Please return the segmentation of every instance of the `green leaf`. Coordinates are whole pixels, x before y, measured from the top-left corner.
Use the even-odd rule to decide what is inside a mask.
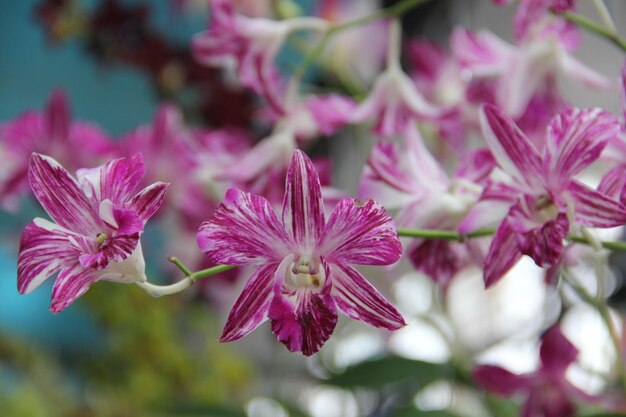
[[[608,412],[600,412],[602,413],[588,414],[582,415],[579,417],[626,417],[626,413],[622,413],[616,412],[618,413]]]
[[[243,409],[214,405],[175,404],[177,405],[169,405],[160,408],[159,415],[165,417],[175,416],[178,417],[247,417],[247,413]]]
[[[448,364],[437,364],[421,361],[402,358],[393,356],[372,360],[366,361],[347,368],[344,372],[332,375],[325,383],[345,388],[359,387],[378,388],[388,384],[409,380],[422,387],[439,380],[452,377],[454,374],[453,368]]]
[[[391,412],[388,416],[391,417],[458,417],[457,415],[445,410],[422,411],[414,407],[408,407],[404,408],[400,408]]]

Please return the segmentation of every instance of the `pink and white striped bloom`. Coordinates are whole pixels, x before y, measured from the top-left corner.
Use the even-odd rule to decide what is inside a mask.
[[[360,123],[371,119],[375,120],[374,132],[385,137],[403,134],[408,126],[418,120],[435,120],[449,115],[452,109],[448,108],[441,108],[433,105],[424,98],[408,75],[402,70],[400,61],[401,28],[399,22],[395,21],[390,25],[390,31],[387,62],[387,68],[377,78],[369,95],[356,109],[350,119],[354,123]]]
[[[488,31],[474,33],[466,29],[458,28],[453,32],[451,43],[453,52],[462,68],[470,71],[474,77],[497,79],[496,100],[498,105],[513,118],[517,118],[523,114],[533,96],[560,75],[564,75],[590,88],[608,90],[615,88],[615,83],[611,80],[595,71],[576,59],[570,52],[577,44],[576,32],[561,19],[550,24],[538,25],[536,21],[533,27],[524,27],[517,45],[512,45]]]
[[[495,394],[506,397],[520,395],[525,397],[524,403],[520,413],[521,417],[569,417],[575,414],[574,397],[589,402],[597,400],[577,388],[566,379],[565,372],[570,365],[575,362],[578,355],[578,350],[562,333],[558,326],[549,329],[543,336],[540,348],[541,367],[534,372],[518,375],[498,366],[492,365],[482,365],[475,368],[473,372],[473,379],[478,385]]]
[[[77,180],[52,158],[38,154],[32,154],[29,167],[29,184],[36,197],[53,221],[37,218],[25,228],[20,244],[18,259],[18,291],[22,294],[30,293],[54,273],[59,273],[54,285],[50,310],[54,313],[58,313],[87,291],[92,284],[99,280],[106,280],[123,283],[146,282],[144,261],[139,240],[145,223],[156,211],[162,203],[167,183],[154,183],[135,194],[134,190],[146,171],[140,153],[130,158],[113,160],[98,168],[78,170]]]
[[[575,179],[576,175],[596,160],[607,143],[619,133],[619,123],[614,116],[599,109],[580,110],[575,108],[564,112],[553,119],[547,131],[546,145],[542,154],[505,113],[494,106],[485,104],[481,117],[485,139],[499,165],[511,178],[510,183],[494,183],[485,190],[479,203],[472,209],[458,229],[463,233],[492,224],[504,215],[493,239],[484,267],[485,284],[489,286],[498,281],[517,261],[524,254],[529,255],[540,267],[550,267],[558,263],[564,248],[564,241],[572,225],[608,228],[623,225],[626,221],[626,210],[621,203]]]
[[[319,178],[311,162],[303,152],[297,150],[293,155],[288,172],[281,220],[265,198],[234,189],[228,190],[224,201],[210,220],[201,225],[196,242],[214,264],[253,265],[258,268],[249,279],[231,311],[221,337],[222,342],[234,341],[246,335],[269,318],[274,335],[291,351],[298,351],[308,356],[316,353],[331,335],[337,322],[337,309],[352,318],[375,326],[392,330],[402,327],[405,323],[401,315],[351,264],[372,265],[388,265],[398,260],[402,250],[393,222],[382,207],[372,200],[362,204],[353,199],[341,199],[326,222]]]
[[[459,165],[457,172],[450,178],[426,147],[416,128],[410,126],[405,134],[403,147],[388,140],[379,140],[372,150],[363,174],[359,191],[361,197],[374,198],[390,210],[399,209],[395,218],[399,227],[426,229],[454,230],[478,199],[482,190],[482,184],[496,164],[489,151],[485,149],[469,152]],[[446,287],[456,272],[471,263],[465,245],[441,240],[412,239],[408,249],[408,255],[415,268],[425,273],[442,287]]]

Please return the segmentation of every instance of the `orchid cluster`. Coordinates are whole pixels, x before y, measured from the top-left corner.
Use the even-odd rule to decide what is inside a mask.
[[[100,280],[137,285],[152,295],[161,296],[185,290],[200,279],[210,293],[212,275],[229,272],[231,281],[241,281],[244,285],[225,322],[220,341],[231,342],[244,337],[267,321],[275,338],[293,352],[316,354],[332,336],[340,314],[390,332],[411,324],[403,312],[367,279],[373,269],[359,270],[356,265],[388,266],[377,271],[389,285],[402,271],[415,270],[427,276],[444,300],[451,285],[470,269],[481,269],[485,288],[497,287],[524,256],[545,272],[545,286],[576,291],[579,298],[597,308],[614,340],[616,371],[609,378],[626,385],[624,339],[607,306],[604,285],[609,250],[624,250],[625,243],[602,241],[600,231],[626,225],[626,64],[619,79],[603,75],[573,56],[587,21],[575,13],[575,1],[521,0],[515,4],[513,43],[485,30],[453,29],[448,49],[422,38],[404,38],[399,16],[426,1],[406,0],[349,21],[362,1],[320,0],[311,16],[301,15],[302,9],[262,7],[266,2],[209,0],[209,27],[189,40],[195,63],[220,71],[226,83],[255,95],[257,109],[250,129],[190,127],[175,104],[161,104],[152,123],[114,139],[94,124],[72,120],[65,93],[55,90],[43,112],[31,111],[1,125],[0,204],[15,212],[30,189],[51,220],[36,218],[25,228],[20,242],[17,275],[18,292],[28,294],[56,273],[50,310],[59,314]],[[523,396],[522,417],[573,417],[580,402],[617,410],[626,406],[617,393],[589,394],[566,379],[566,369],[577,360],[578,350],[552,317],[536,336],[540,366],[536,371],[519,375],[496,365],[475,362],[471,376],[476,385],[500,396]],[[349,128],[376,139],[362,168],[357,195],[333,187],[332,174],[342,171],[337,157],[320,156],[325,143],[347,134]],[[185,276],[168,286],[148,280],[141,241],[147,221],[169,222],[170,260]],[[562,77],[588,90],[620,94],[623,105],[619,116],[601,108],[579,108],[569,102],[558,85]],[[598,290],[591,293],[574,271],[591,258]],[[285,50],[307,44],[294,71],[286,69],[280,59]],[[603,28],[594,31],[619,40],[614,27]],[[345,34],[371,32],[386,42]],[[366,71],[353,71],[353,62],[367,63]],[[333,88],[323,88],[317,81],[326,77]]]

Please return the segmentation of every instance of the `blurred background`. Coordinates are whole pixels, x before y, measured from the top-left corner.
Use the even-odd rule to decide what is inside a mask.
[[[520,373],[538,368],[537,334],[563,313],[562,303],[570,303],[562,320],[564,331],[581,352],[581,360],[567,372],[571,381],[591,394],[605,390],[614,368],[615,355],[599,316],[572,296],[544,286],[542,272],[530,261],[522,261],[502,283],[485,292],[480,270],[466,270],[450,287],[444,299],[429,279],[405,266],[392,270],[366,270],[376,285],[398,305],[410,325],[392,334],[341,318],[337,331],[319,354],[309,358],[290,353],[276,341],[266,324],[243,340],[229,344],[217,343],[227,313],[243,283],[241,279],[215,291],[196,288],[175,296],[153,299],[137,288],[102,282],[60,315],[52,315],[48,309],[52,280],[27,297],[16,294],[16,257],[21,230],[33,217],[42,215],[35,202],[26,199],[17,213],[1,212],[0,229],[0,416],[15,417],[269,416],[355,417],[360,416],[517,416],[520,402],[503,400],[480,393],[473,386],[467,372],[473,362],[498,364]],[[189,125],[216,128],[231,126],[248,129],[255,103],[250,94],[226,83],[217,70],[197,67],[190,57],[188,39],[206,27],[208,16],[204,1],[24,0],[0,4],[0,120],[7,121],[30,109],[43,110],[51,92],[61,87],[69,98],[73,118],[94,122],[116,137],[150,122],[159,104],[166,101],[179,105]],[[409,36],[424,36],[444,45],[454,25],[491,29],[510,40],[513,8],[494,8],[489,0],[437,0],[408,14],[403,22]],[[315,148],[314,153],[329,154],[335,163],[333,184],[353,194],[373,140],[363,130],[349,129]],[[624,57],[606,41],[585,33],[578,56],[602,73],[617,78]],[[158,281],[166,281],[172,273],[163,267],[165,253],[170,249],[167,225],[148,230],[144,238],[149,273]],[[614,94],[589,94],[565,85],[563,90],[576,105],[599,105],[618,112],[620,99]],[[609,288],[616,321],[621,323],[626,299],[619,257],[615,257]],[[626,3],[615,0],[606,2],[618,26],[626,16]],[[378,1],[352,0],[363,4],[363,13],[376,9]],[[579,12],[593,16],[596,11],[582,0]],[[301,10],[310,10],[315,2],[299,2]],[[611,230],[606,238],[620,238],[621,230]],[[371,84],[372,75],[363,74],[362,83]],[[179,244],[180,251],[196,250]]]

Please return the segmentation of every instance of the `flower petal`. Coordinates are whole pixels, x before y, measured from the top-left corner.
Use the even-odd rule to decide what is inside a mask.
[[[416,269],[425,273],[437,284],[444,288],[449,284],[453,277],[461,268],[465,263],[463,259],[461,246],[457,243],[440,240],[425,240],[410,248],[409,255],[411,262]]]
[[[536,188],[538,184],[542,184],[542,159],[536,148],[532,143],[507,115],[495,106],[488,104],[484,104],[480,113],[480,118],[484,137],[496,160],[503,169],[523,184],[526,184],[532,188]]]
[[[95,270],[83,267],[79,265],[75,265],[61,271],[55,282],[52,292],[50,311],[55,314],[59,313],[69,306],[74,301],[88,290],[91,284],[95,283],[99,278],[99,273]]]
[[[79,181],[88,195],[91,193],[97,200],[103,200],[108,199],[112,201],[115,206],[121,207],[130,199],[134,190],[145,173],[145,165],[141,154],[138,153],[129,158],[121,158],[110,161],[98,168],[78,170]]]
[[[498,228],[491,243],[484,265],[484,275],[485,287],[488,288],[496,283],[515,265],[522,255],[519,249],[515,232],[505,219]]]
[[[587,66],[570,54],[566,53],[561,53],[559,56],[559,64],[561,69],[566,75],[588,87],[600,90],[614,90],[617,86],[613,80]]]
[[[602,227],[607,228],[620,226],[626,224],[626,208],[619,202],[598,191],[593,189],[578,181],[574,180],[568,185],[567,190],[573,198],[577,222],[585,226]]]
[[[488,31],[482,31],[474,33],[464,28],[455,28],[452,34],[451,41],[451,47],[454,55],[462,67],[471,70],[475,76],[484,77],[499,75],[507,70],[507,63],[513,54],[513,46],[500,39],[494,34]]]
[[[529,388],[530,384],[529,378],[523,375],[516,375],[505,369],[498,366],[490,365],[481,365],[474,368],[472,373],[473,379],[476,384],[489,391],[504,396],[509,396],[521,391],[525,391]]]
[[[244,265],[249,264],[263,264],[281,260],[287,255],[289,238],[285,232],[284,228],[270,204],[265,198],[253,195],[234,188],[227,191],[224,201],[216,210],[212,218],[201,225],[197,237],[197,244],[215,265],[224,264]]]
[[[61,230],[55,225],[43,219],[35,219],[33,223],[28,224],[25,228],[21,238],[18,259],[18,268],[17,272],[18,282],[18,290],[20,294],[27,294],[34,290],[45,280],[53,274],[57,272],[77,255],[76,251],[72,249],[71,243],[68,239],[68,233]]]
[[[166,191],[169,186],[169,183],[157,182],[145,188],[134,196],[127,205],[130,209],[135,210],[144,223],[151,218],[163,203]]]
[[[394,222],[379,203],[372,200],[360,205],[356,199],[342,199],[332,212],[318,244],[318,252],[324,256],[328,262],[367,265],[386,265],[394,263],[401,257],[402,247],[398,237]]]
[[[51,95],[47,104],[45,116],[48,131],[49,139],[64,140],[68,138],[70,127],[70,113],[67,98],[64,92],[60,90],[56,90]]]
[[[543,336],[540,348],[540,355],[542,366],[542,370],[555,374],[563,375],[565,371],[576,359],[578,355],[578,351],[574,345],[564,336],[557,324],[556,325],[546,331]]]
[[[288,256],[283,260],[276,273],[275,277],[274,296],[270,304],[268,315],[271,321],[272,331],[278,339],[282,343],[292,352],[301,352],[308,357],[317,352],[333,333],[338,319],[335,302],[330,293],[331,289],[331,278],[327,269],[324,287],[317,291],[305,288],[292,288],[284,279],[288,268],[293,260],[293,256]]]
[[[548,181],[554,188],[558,189],[569,183],[570,179],[597,159],[609,141],[617,136],[620,130],[619,123],[616,117],[605,111],[597,109],[569,109],[561,113],[552,120],[548,128],[548,138],[546,146],[544,162]]]
[[[332,293],[339,309],[350,318],[364,322],[373,326],[390,330],[395,330],[407,325],[400,312],[382,295],[356,270],[346,265],[330,264],[330,270],[333,284]]]
[[[250,333],[267,319],[267,314],[273,293],[273,289],[274,277],[279,264],[274,263],[269,265],[260,266],[248,280],[237,300],[232,307],[220,338],[220,342],[229,342],[240,339]]]
[[[297,246],[301,248],[311,248],[316,243],[324,228],[325,221],[324,216],[324,206],[321,191],[321,187],[318,175],[310,159],[301,150],[295,150],[287,174],[286,187],[283,205],[282,220],[287,232]]]
[[[98,230],[98,217],[93,206],[77,183],[63,167],[50,157],[34,153],[31,157],[29,168],[29,181],[31,189],[40,203],[55,223],[69,230],[75,231],[85,235],[91,235]]]

